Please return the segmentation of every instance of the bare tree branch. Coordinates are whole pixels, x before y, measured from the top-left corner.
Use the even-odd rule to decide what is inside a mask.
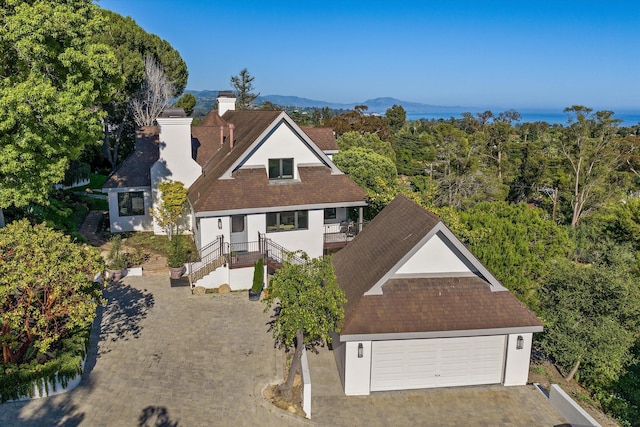
[[[173,92],[173,87],[169,80],[166,76],[162,67],[157,60],[153,56],[147,55],[144,60],[145,66],[145,80],[141,86],[136,98],[133,99],[131,104],[133,117],[138,126],[151,126],[162,111],[168,104]]]

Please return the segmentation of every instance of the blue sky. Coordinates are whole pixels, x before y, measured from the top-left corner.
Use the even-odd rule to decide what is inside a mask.
[[[133,18],[144,29],[166,40],[180,52],[189,69],[188,89],[230,90],[230,77],[246,67],[255,78],[253,87],[263,95],[290,95],[325,101],[351,103],[384,96],[437,105],[506,108],[562,108],[576,104],[602,109],[640,111],[640,1],[541,0],[481,1],[304,1],[106,0],[98,0],[99,6]]]

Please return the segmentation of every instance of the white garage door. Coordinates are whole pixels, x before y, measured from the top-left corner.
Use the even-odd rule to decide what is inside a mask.
[[[396,390],[501,383],[504,364],[505,336],[485,336],[481,337],[446,338],[406,340],[372,341],[371,391]]]

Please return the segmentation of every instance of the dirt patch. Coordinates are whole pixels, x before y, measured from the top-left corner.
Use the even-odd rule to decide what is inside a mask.
[[[532,357],[528,379],[528,383],[538,383],[548,392],[551,384],[557,384],[597,421],[604,427],[616,427],[621,425],[604,413],[598,403],[593,400],[587,390],[574,380],[569,381],[565,381],[564,376],[549,360]]]
[[[295,414],[301,417],[306,417],[306,413],[302,410],[302,386],[301,381],[296,381],[293,387],[292,400],[285,400],[279,391],[279,384],[271,385],[267,386],[262,395],[275,406],[283,410],[292,414]],[[299,380],[299,375],[297,375],[295,380]]]

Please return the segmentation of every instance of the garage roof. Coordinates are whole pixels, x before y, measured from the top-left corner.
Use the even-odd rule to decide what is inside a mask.
[[[345,319],[341,335],[412,334],[412,337],[425,336],[444,336],[486,334],[494,333],[498,329],[509,329],[530,332],[542,331],[541,321],[513,295],[498,283],[491,274],[440,221],[435,215],[403,196],[398,196],[346,247],[334,256],[333,262],[339,284],[346,294]],[[435,229],[446,229],[450,239],[455,239],[454,244],[470,257],[470,261],[478,267],[475,274],[451,274],[446,277],[395,277],[389,273],[398,269],[411,253],[415,253]],[[381,282],[382,293],[378,294],[367,293]]]

